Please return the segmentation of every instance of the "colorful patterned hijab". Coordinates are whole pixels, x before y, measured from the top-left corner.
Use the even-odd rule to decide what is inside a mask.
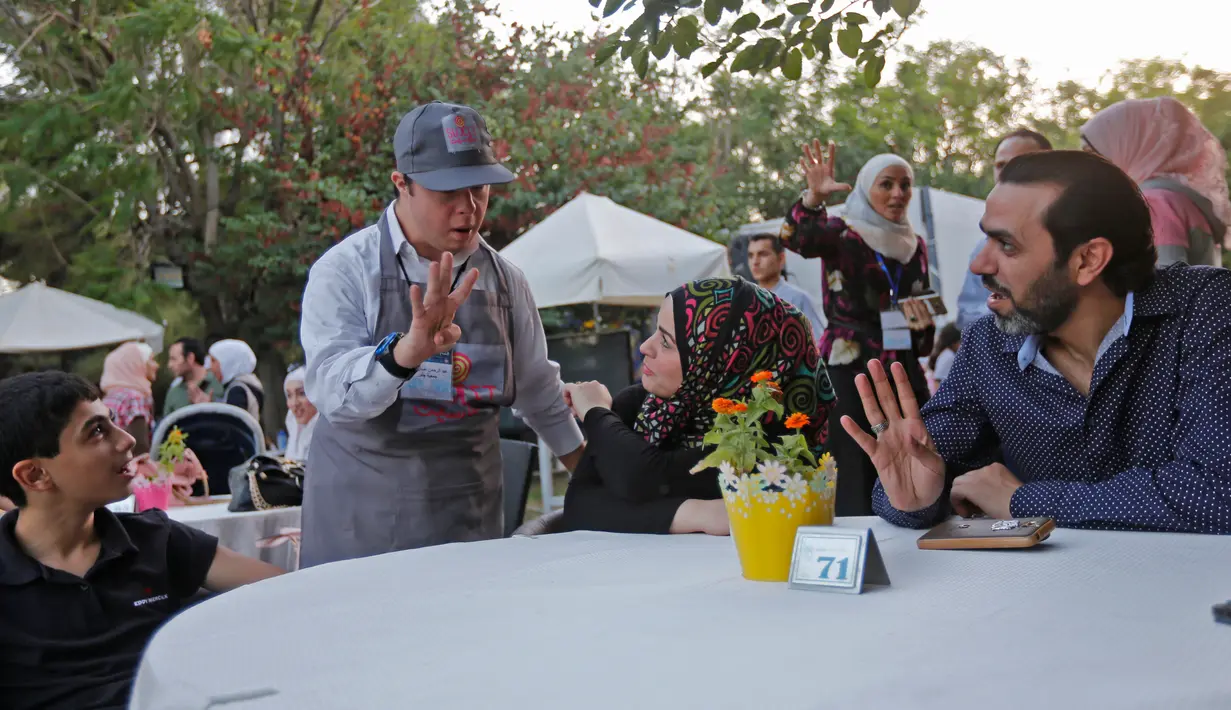
[[[670,400],[650,394],[643,403],[633,427],[652,444],[700,448],[716,416],[711,404],[715,398],[747,399],[753,387],[751,376],[760,371],[769,371],[782,388],[785,414],[800,412],[808,415],[811,423],[800,432],[810,441],[814,454],[821,456],[827,436],[826,423],[835,395],[806,318],[796,307],[753,283],[740,279],[708,279],[687,284],[670,293],[683,374],[682,386]],[[765,422],[765,430],[772,437],[787,433],[781,422]]]

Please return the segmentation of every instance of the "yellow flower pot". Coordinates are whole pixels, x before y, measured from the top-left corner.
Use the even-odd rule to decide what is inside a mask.
[[[776,490],[766,490],[764,478],[757,474],[722,476],[723,495],[744,578],[756,581],[785,582],[788,578],[797,528],[802,526],[831,525],[834,517],[835,483],[833,476],[820,476],[810,481],[797,475]]]

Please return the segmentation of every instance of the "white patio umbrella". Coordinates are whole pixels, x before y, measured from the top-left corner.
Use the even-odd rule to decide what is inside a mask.
[[[585,303],[630,306],[658,307],[666,293],[692,280],[731,275],[724,246],[620,205],[605,197],[582,193],[504,248],[500,253],[525,273],[538,308]]]
[[[46,286],[37,281],[12,292],[0,294],[0,353],[12,354],[68,351],[102,346],[137,340],[146,342],[157,352],[161,351],[164,330],[162,326],[142,316],[93,299]]]

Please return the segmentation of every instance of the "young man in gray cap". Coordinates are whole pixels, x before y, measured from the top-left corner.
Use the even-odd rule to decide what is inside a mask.
[[[394,136],[396,201],[372,224],[334,246],[312,267],[302,304],[301,340],[307,357],[306,391],[322,415],[314,432],[305,479],[301,565],[306,566],[431,545],[496,538],[502,535],[502,472],[498,428],[500,406],[512,406],[572,469],[581,453],[582,435],[565,402],[557,364],[548,360],[543,328],[525,276],[478,236],[488,203],[490,185],[511,182],[515,176],[496,161],[484,119],[470,107],[434,102],[417,108],[403,118]]]

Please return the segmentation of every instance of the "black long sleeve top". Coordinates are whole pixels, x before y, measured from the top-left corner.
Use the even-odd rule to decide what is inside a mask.
[[[633,385],[614,396],[611,409],[595,408],[587,412],[583,425],[587,443],[585,453],[573,475],[566,492],[563,522],[567,530],[589,530],[630,533],[667,534],[679,506],[687,499],[716,499],[721,497],[715,469],[690,475],[689,470],[707,455],[711,449],[697,449],[662,447],[650,443],[631,427],[648,392],[640,385]]]

